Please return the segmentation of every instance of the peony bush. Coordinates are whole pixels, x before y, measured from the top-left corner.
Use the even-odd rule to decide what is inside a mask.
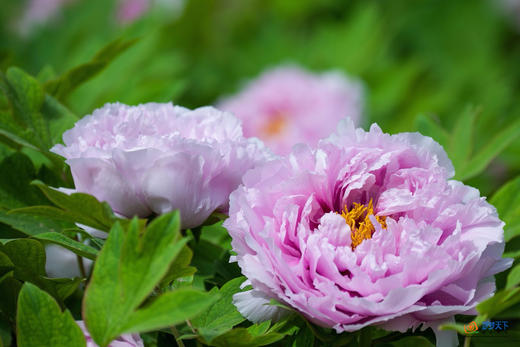
[[[0,20],[0,346],[135,347],[261,346],[290,347],[518,346],[520,281],[519,105],[515,95],[519,85],[515,51],[516,30],[500,8],[485,1],[427,2],[256,1],[106,0],[26,0],[3,3]],[[101,42],[117,37],[112,41],[94,53]]]

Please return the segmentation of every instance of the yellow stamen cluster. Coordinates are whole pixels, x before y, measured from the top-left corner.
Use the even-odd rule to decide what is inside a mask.
[[[366,239],[370,239],[375,231],[375,229],[369,217],[370,215],[374,215],[372,198],[369,202],[368,206],[362,204],[354,203],[352,208],[348,210],[346,205],[341,215],[350,227],[351,231],[351,239],[352,241],[351,246],[353,250]],[[375,216],[376,219],[380,224],[383,229],[386,229],[386,216]]]
[[[275,136],[280,134],[286,126],[286,121],[284,117],[280,115],[280,116],[275,117],[266,124],[263,129],[263,133],[268,136]]]

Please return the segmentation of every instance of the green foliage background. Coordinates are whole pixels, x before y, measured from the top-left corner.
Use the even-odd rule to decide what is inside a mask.
[[[183,9],[173,14],[155,7],[133,24],[122,25],[115,20],[116,3],[112,0],[77,1],[66,7],[60,16],[22,36],[14,30],[25,2],[2,0],[0,15],[0,229],[0,342],[7,346],[15,341],[16,318],[30,317],[39,304],[41,315],[48,318],[47,328],[70,325],[70,314],[57,309],[67,309],[79,320],[86,279],[49,279],[45,273],[43,244],[55,243],[91,260],[101,256],[103,240],[89,237],[73,224],[77,222],[103,230],[155,230],[147,221],[127,221],[116,218],[108,206],[86,195],[61,196],[46,186],[71,186],[71,179],[63,160],[47,151],[76,120],[107,102],[137,103],[170,101],[190,108],[214,103],[221,97],[239,90],[244,83],[268,67],[293,61],[315,71],[339,69],[364,81],[366,93],[364,127],[375,121],[387,132],[419,131],[441,142],[454,163],[458,179],[478,188],[483,196],[488,196],[506,223],[507,256],[520,257],[520,63],[520,20],[491,0],[395,0],[391,1],[297,0],[187,0]],[[178,250],[164,264],[164,278],[155,279],[156,287],[143,292],[124,310],[139,321],[121,321],[113,326],[101,324],[95,328],[102,344],[131,325],[145,327],[140,330],[148,346],[175,345],[174,336],[181,337],[186,345],[278,345],[308,346],[324,344],[363,344],[365,332],[339,336],[311,325],[294,315],[282,322],[250,325],[231,306],[231,295],[240,290],[236,264],[229,264],[229,239],[219,222],[185,233],[175,240]],[[516,260],[512,272],[497,276],[499,294],[480,306],[477,320],[510,319],[511,333],[499,343],[515,345],[514,336],[520,336],[519,303],[520,268]],[[432,334],[392,337],[381,331],[370,332],[377,345],[431,345]],[[185,316],[167,317],[156,302],[172,296],[171,306],[194,297],[200,303],[186,310]],[[30,345],[32,327],[19,328],[19,345]],[[499,342],[500,336],[494,340],[473,335],[467,342],[477,346]],[[93,312],[103,303],[84,300]],[[47,342],[60,339],[39,331]],[[157,254],[147,254],[151,263],[159,259]],[[93,282],[99,285],[102,281],[94,271]],[[136,260],[129,257],[120,260],[127,265]],[[459,324],[473,318],[458,317]],[[121,248],[128,241],[120,235]],[[177,332],[166,329],[176,323]],[[207,317],[228,317],[221,321]],[[195,315],[204,311],[205,319]],[[24,259],[15,254],[30,254]],[[18,310],[14,304],[19,293]],[[77,241],[91,238],[87,244]],[[461,331],[461,324],[451,327]]]

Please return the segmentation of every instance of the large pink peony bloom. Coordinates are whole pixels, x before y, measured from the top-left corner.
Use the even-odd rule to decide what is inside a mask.
[[[211,107],[205,107],[192,110],[169,104],[151,103],[137,106],[128,106],[121,104],[108,104],[77,122],[74,127],[63,134],[64,145],[57,145],[50,150],[68,159],[77,191],[92,194],[100,200],[108,202],[115,212],[126,217],[137,215],[143,217],[153,214],[160,214],[177,209],[181,211],[182,227],[187,228],[199,225],[216,209],[226,210],[230,193],[238,186],[243,173],[269,156],[261,142],[256,139],[243,138],[239,120],[228,113],[221,112]]]
[[[234,301],[240,312],[252,321],[260,321],[280,314],[278,307],[266,305],[273,298],[296,309],[316,324],[334,328],[337,332],[358,330],[367,325],[377,325],[389,330],[405,331],[419,326],[435,328],[456,314],[474,314],[476,304],[491,296],[495,289],[493,275],[509,267],[512,261],[501,259],[504,247],[502,221],[498,218],[495,208],[479,196],[478,190],[451,179],[454,173],[452,165],[442,147],[430,138],[416,133],[384,134],[375,123],[368,132],[355,128],[351,121],[345,121],[329,139],[320,142],[314,151],[303,145],[295,148],[289,157],[274,160],[245,174],[243,184],[230,196],[230,218],[223,223],[233,238],[232,244],[238,263],[254,289],[235,295]],[[438,335],[438,344],[451,343],[445,340],[454,336]]]
[[[293,145],[299,143],[305,143],[315,146],[319,140],[331,134],[341,119],[347,116],[357,123],[361,115],[362,103],[362,88],[359,82],[349,79],[339,71],[333,71],[319,75],[313,74],[294,66],[274,68],[266,72],[256,80],[252,82],[240,93],[221,102],[219,108],[233,113],[243,121],[244,135],[258,137],[278,154],[285,154],[289,153]]]
[[[139,334],[124,334],[119,337],[111,342],[107,347],[144,347],[144,343]],[[98,345],[94,342],[89,333],[83,321],[76,321],[82,330],[85,336],[86,342],[86,347],[98,347]]]

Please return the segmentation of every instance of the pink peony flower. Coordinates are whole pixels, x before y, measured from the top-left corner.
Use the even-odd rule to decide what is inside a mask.
[[[119,21],[123,23],[133,22],[134,21],[143,15],[147,12],[150,6],[150,0],[120,0],[117,10],[117,16]]]
[[[232,244],[238,263],[253,289],[235,295],[234,302],[240,312],[254,323],[280,315],[280,309],[266,304],[273,298],[297,310],[314,323],[333,328],[338,332],[358,330],[368,325],[376,325],[389,330],[405,331],[420,326],[434,328],[458,314],[475,314],[475,305],[493,294],[495,287],[493,275],[511,266],[511,259],[501,259],[504,247],[502,221],[498,218],[495,208],[480,197],[478,190],[451,179],[454,174],[453,166],[441,146],[431,139],[417,133],[385,134],[375,123],[368,132],[355,128],[352,121],[343,121],[335,134],[323,141],[313,151],[304,145],[296,146],[290,156],[269,162],[244,174],[243,183],[230,197],[230,217],[224,223],[233,239]],[[454,333],[437,334],[439,344],[449,345]]]
[[[216,209],[227,210],[229,194],[239,185],[243,173],[270,156],[259,140],[243,138],[240,122],[230,114],[208,107],[191,110],[168,103],[164,104],[151,103],[137,106],[128,106],[116,103],[106,105],[78,121],[74,127],[63,134],[64,145],[56,145],[50,150],[64,157],[70,166],[77,191],[91,194],[103,201],[107,201],[116,213],[126,217],[137,215],[143,217],[153,214],[160,214],[176,209],[180,210],[182,226],[186,228],[198,226]]]
[[[144,347],[144,343],[139,334],[124,334],[112,341],[107,347]],[[98,347],[98,345],[94,342],[89,333],[83,321],[76,321],[82,330],[85,336],[86,342],[86,347]]]
[[[264,141],[275,153],[286,155],[294,144],[303,143],[315,146],[319,140],[331,134],[341,119],[348,115],[356,124],[361,116],[362,102],[362,88],[360,83],[349,79],[339,71],[333,71],[318,75],[306,71],[294,66],[276,68],[267,71],[255,81],[251,82],[244,90],[237,95],[221,102],[219,108],[233,113],[243,121],[244,135],[257,137]]]

